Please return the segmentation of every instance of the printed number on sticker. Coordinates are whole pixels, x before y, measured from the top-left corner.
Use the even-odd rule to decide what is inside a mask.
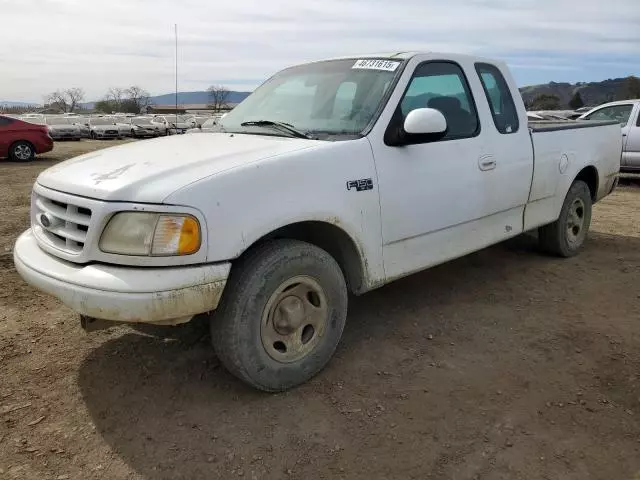
[[[391,71],[395,71],[400,63],[401,62],[395,61],[384,60],[376,59],[361,59],[356,61],[352,68],[353,69],[367,69],[376,70]]]

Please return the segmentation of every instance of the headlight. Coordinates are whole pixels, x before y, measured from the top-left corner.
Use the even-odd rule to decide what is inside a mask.
[[[201,238],[199,223],[195,217],[184,214],[164,214],[140,212],[122,212],[112,217],[101,235],[99,246],[103,252],[127,255],[150,256],[164,256],[187,255],[195,253],[200,248]]]

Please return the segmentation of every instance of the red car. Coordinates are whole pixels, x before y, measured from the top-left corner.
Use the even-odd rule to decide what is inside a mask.
[[[13,118],[0,115],[0,158],[7,157],[14,161],[28,161],[33,159],[35,155],[47,152],[53,150],[53,141],[49,134],[46,126],[23,121]]]

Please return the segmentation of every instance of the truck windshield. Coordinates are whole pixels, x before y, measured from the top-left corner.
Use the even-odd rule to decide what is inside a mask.
[[[224,131],[234,132],[287,135],[286,130],[268,127],[268,122],[280,122],[308,135],[358,135],[362,133],[378,110],[385,93],[400,70],[401,61],[386,59],[349,59],[327,61],[297,66],[281,71],[263,84],[219,122]]]

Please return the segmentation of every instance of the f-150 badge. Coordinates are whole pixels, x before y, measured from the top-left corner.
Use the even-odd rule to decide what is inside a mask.
[[[373,183],[371,178],[367,178],[369,179],[365,179],[351,180],[346,182],[347,190],[355,189],[356,191],[373,190]]]

